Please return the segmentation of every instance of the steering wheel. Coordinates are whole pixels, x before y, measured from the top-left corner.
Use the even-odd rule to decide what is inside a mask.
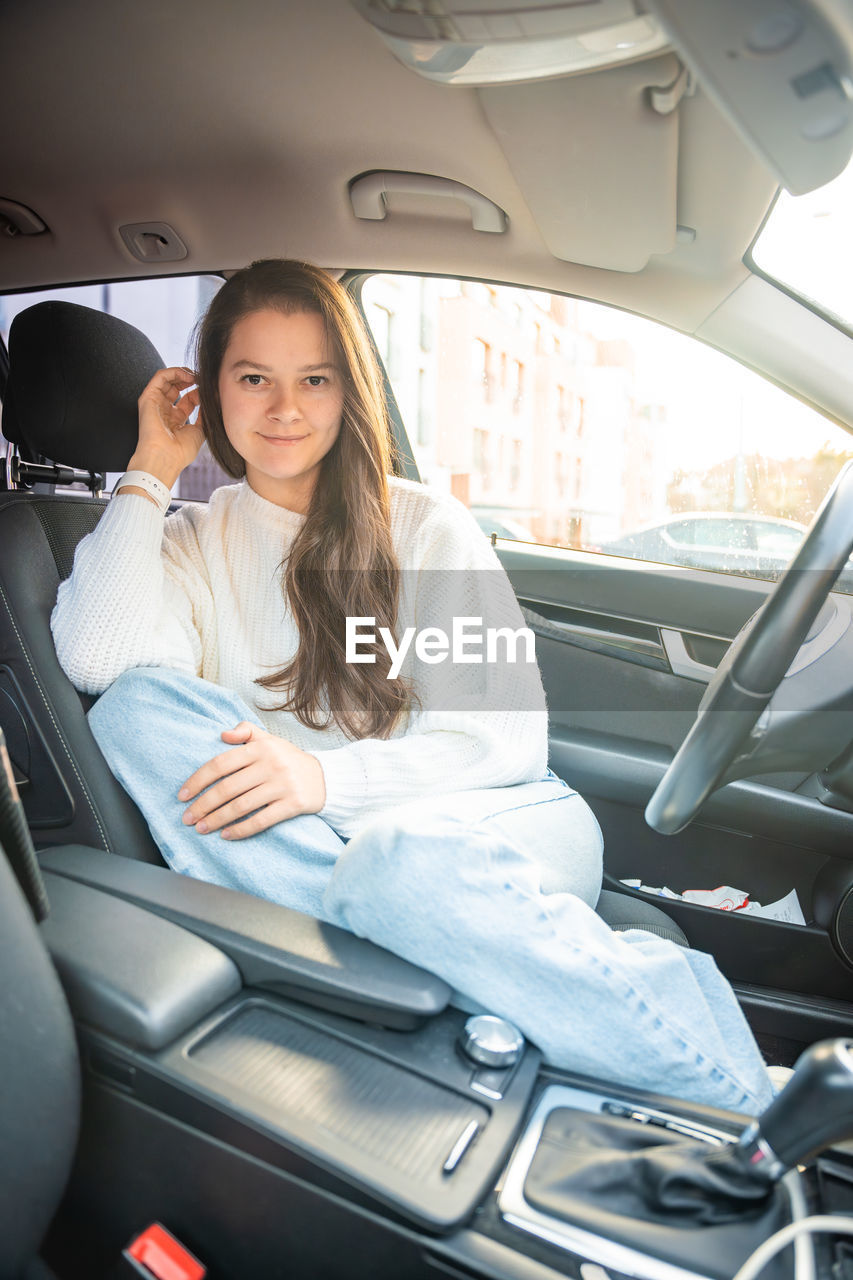
[[[734,640],[706,690],[693,725],[647,805],[645,816],[650,827],[664,834],[678,833],[691,821],[710,794],[721,785],[800,650],[853,549],[853,462],[847,463],[838,476],[814,518],[799,551],[760,610],[745,625]]]

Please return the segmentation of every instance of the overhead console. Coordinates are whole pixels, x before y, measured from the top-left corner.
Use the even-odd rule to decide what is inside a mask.
[[[848,13],[842,5],[804,0],[751,0],[747,5],[741,0],[648,0],[648,5],[699,82],[777,179],[794,195],[811,191],[833,180],[846,166],[853,150],[853,85]]]

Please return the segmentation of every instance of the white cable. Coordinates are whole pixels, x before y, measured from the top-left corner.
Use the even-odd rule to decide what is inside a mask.
[[[789,1224],[773,1234],[756,1249],[733,1276],[732,1280],[753,1280],[773,1257],[801,1234],[808,1233],[830,1232],[849,1235],[853,1235],[853,1215],[814,1215]]]
[[[793,1241],[794,1263],[793,1269],[796,1280],[816,1280],[815,1261],[815,1252],[812,1240],[806,1234],[802,1234]],[[792,1168],[783,1178],[781,1184],[787,1192],[790,1201],[792,1221],[800,1221],[809,1216],[800,1174]]]

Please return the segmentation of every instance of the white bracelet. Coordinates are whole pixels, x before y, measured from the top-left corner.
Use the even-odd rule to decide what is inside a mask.
[[[172,499],[172,494],[165,484],[149,473],[143,471],[133,470],[124,474],[114,487],[113,494],[117,494],[122,487],[133,486],[140,488],[154,500],[163,513],[167,512]]]

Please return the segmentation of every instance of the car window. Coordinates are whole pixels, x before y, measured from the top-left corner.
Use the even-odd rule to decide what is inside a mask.
[[[793,555],[798,547],[802,537],[802,531],[798,529],[792,529],[779,524],[769,522],[755,525],[755,532],[757,548],[761,552],[778,552]]]
[[[753,247],[751,257],[758,268],[816,306],[828,318],[850,328],[853,323],[853,292],[850,285],[850,272],[838,268],[848,257],[850,217],[853,212],[853,161],[839,175],[827,184],[806,194],[796,196],[782,190]]]
[[[4,342],[8,342],[9,329],[15,316],[27,308],[43,301],[56,300],[70,302],[117,316],[144,332],[163,358],[164,366],[185,365],[192,360],[191,341],[196,323],[223,282],[219,276],[204,275],[139,280],[53,289],[46,291],[0,296],[0,332]],[[213,461],[205,448],[194,463],[185,469],[176,487],[176,496],[205,501],[213,489],[229,480]],[[120,476],[110,473],[107,478],[108,489]]]
[[[676,521],[660,531],[664,540],[668,539],[681,546],[689,546],[694,544],[697,539],[696,534],[696,526],[690,522]]]
[[[853,437],[809,407],[717,351],[654,322],[600,305],[537,291],[449,279],[377,274],[362,281],[361,300],[389,375],[423,481],[458,496],[471,509],[484,532],[544,544],[768,578],[778,577],[795,553],[808,524],[836,474],[853,453]]]
[[[711,546],[720,546],[726,548],[751,549],[754,545],[754,521],[726,517],[722,513],[720,517],[698,517],[691,521],[682,521],[681,528],[689,531],[689,541],[696,545]]]

